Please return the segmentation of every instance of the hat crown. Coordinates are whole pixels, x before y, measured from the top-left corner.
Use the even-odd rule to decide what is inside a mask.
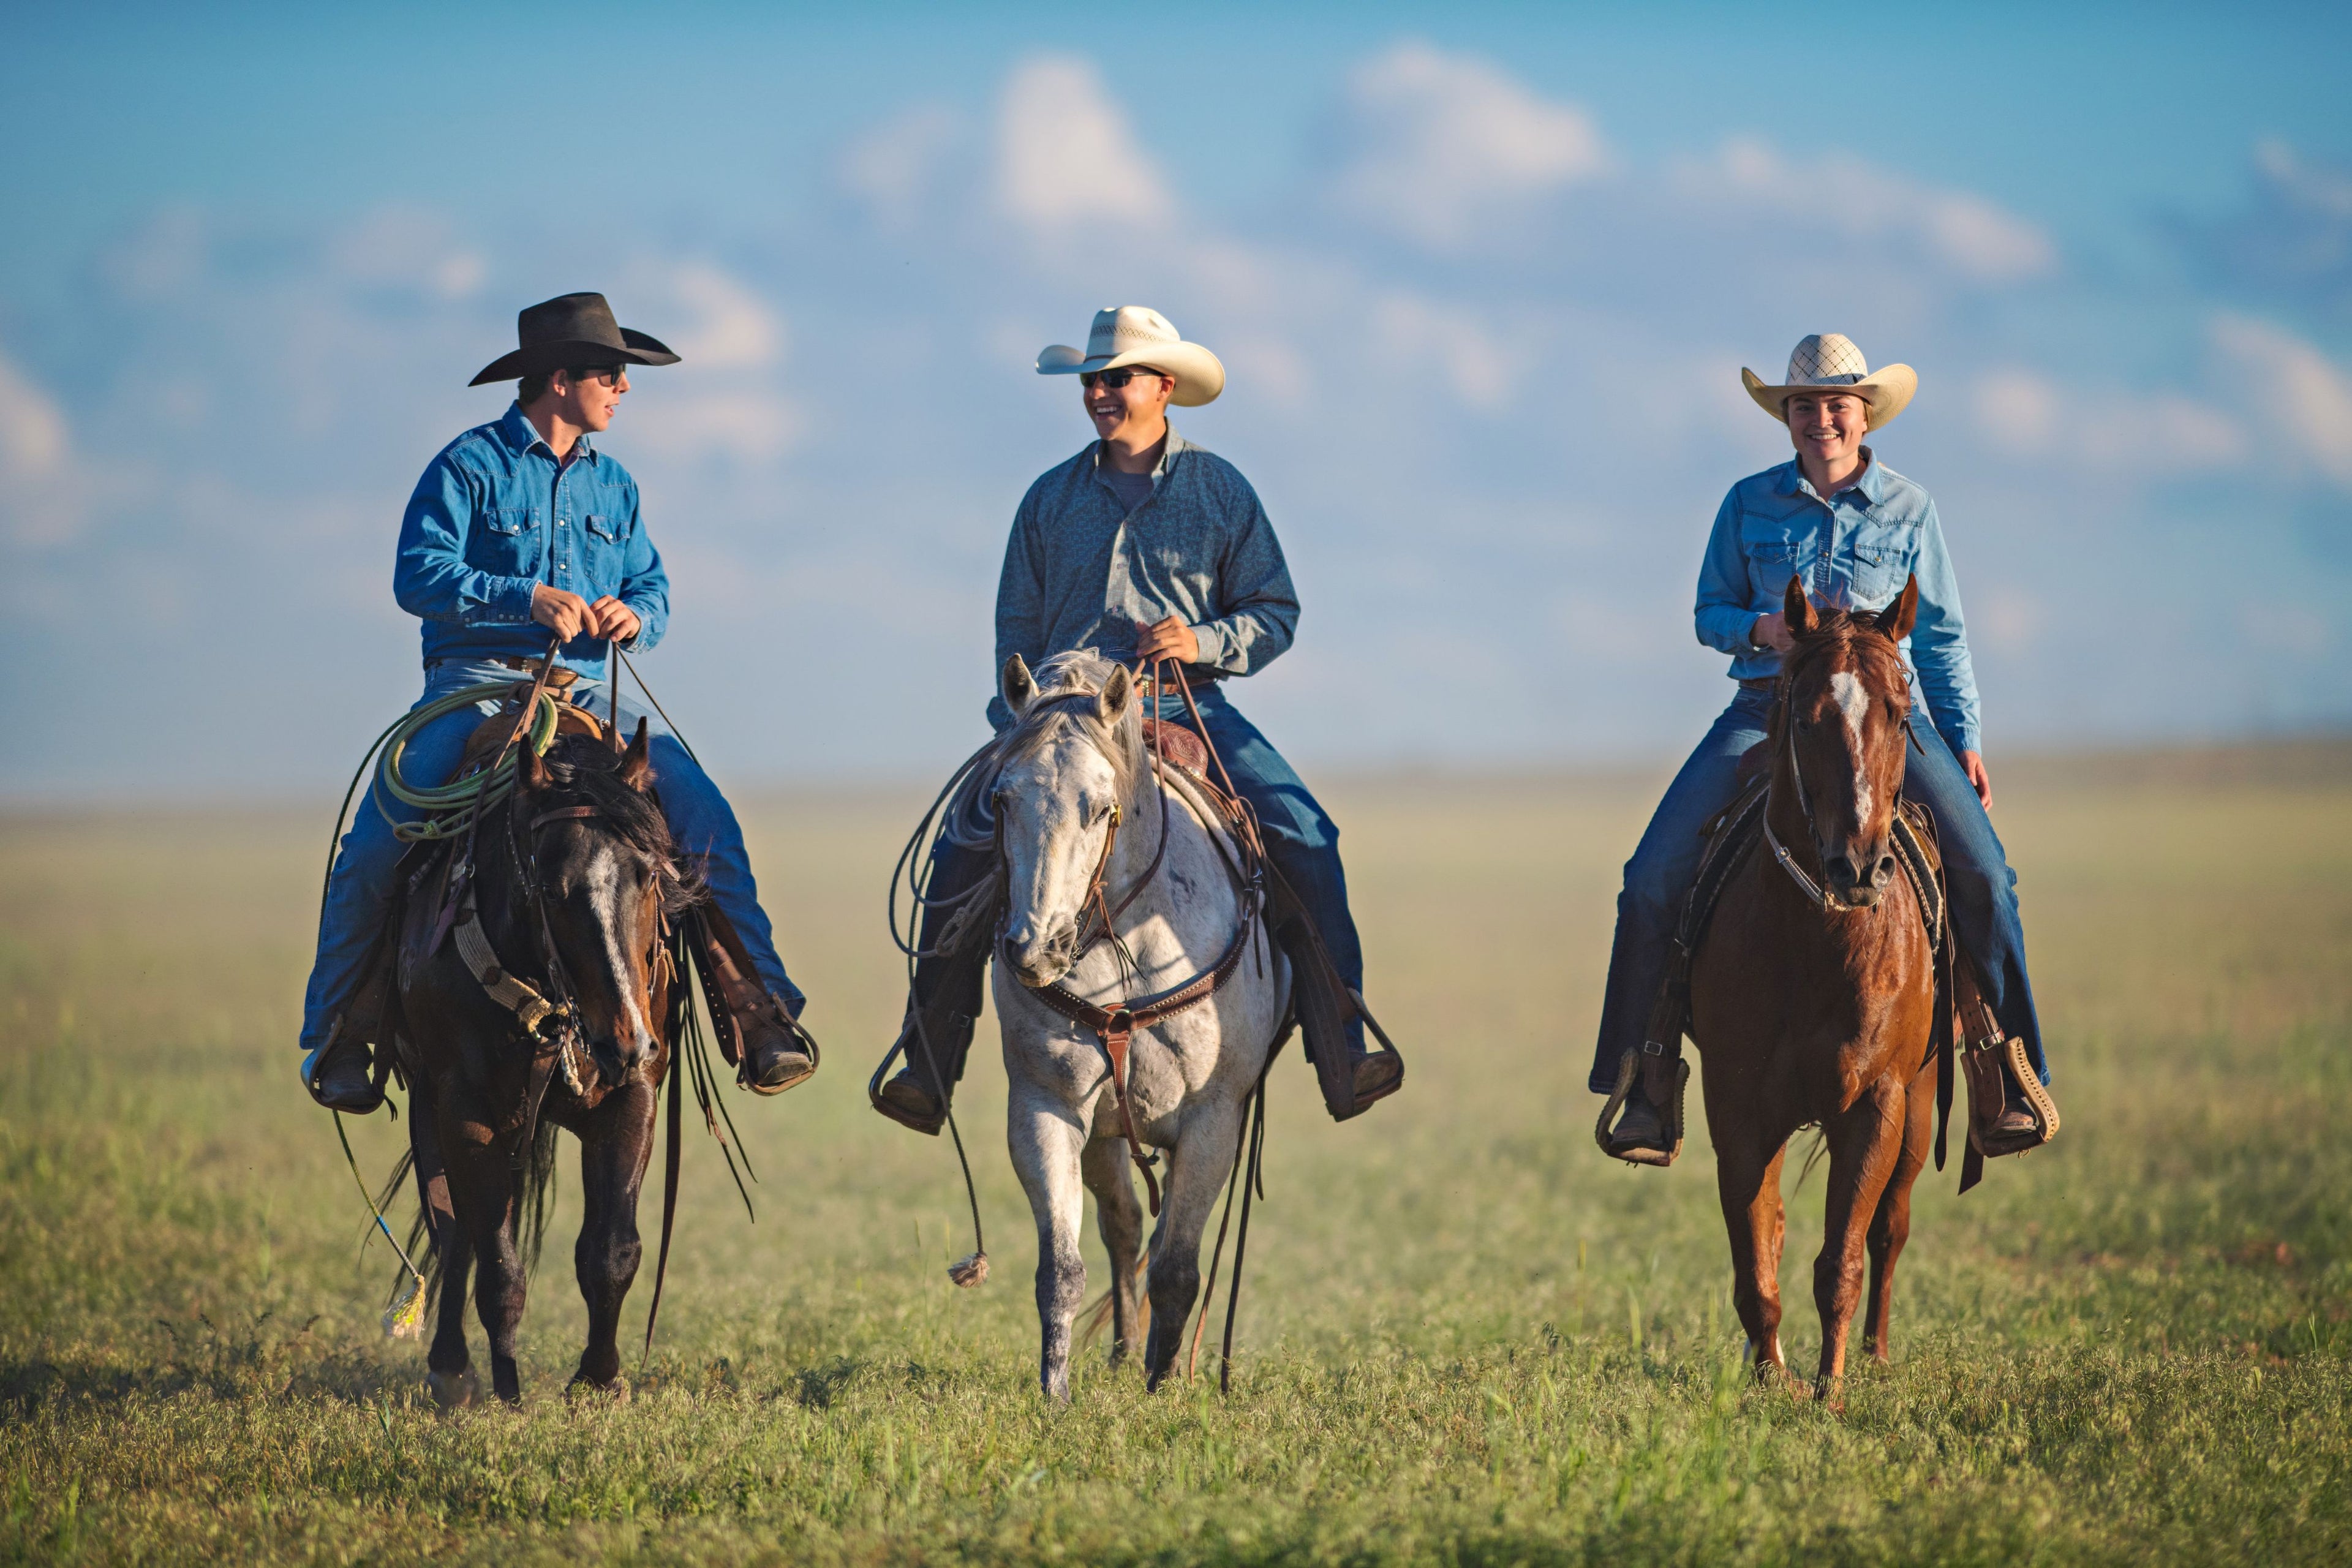
[[[1087,352],[1088,359],[1111,357],[1150,345],[1172,344],[1181,341],[1178,331],[1160,312],[1146,307],[1128,306],[1098,310],[1090,327]]]
[[[1867,363],[1858,347],[1842,333],[1808,334],[1798,342],[1790,358],[1784,384],[1822,386],[1851,385],[1868,378]]]

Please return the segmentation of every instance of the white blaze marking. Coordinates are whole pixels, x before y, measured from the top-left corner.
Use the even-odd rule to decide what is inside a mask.
[[[635,1039],[643,1040],[649,1035],[630,983],[631,971],[626,958],[620,950],[617,931],[619,869],[616,857],[609,847],[600,847],[591,866],[588,888],[590,901],[604,938],[607,959],[625,1017]]]
[[[1836,671],[1828,678],[1832,695],[1845,720],[1853,750],[1856,826],[1858,831],[1867,825],[1872,810],[1872,790],[1864,768],[1863,728],[1871,700],[1859,677],[1851,671]]]

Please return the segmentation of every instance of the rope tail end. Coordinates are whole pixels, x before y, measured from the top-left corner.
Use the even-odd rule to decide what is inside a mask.
[[[990,1265],[988,1256],[983,1249],[969,1255],[950,1266],[948,1273],[953,1284],[960,1288],[975,1288],[985,1283],[989,1275]]]

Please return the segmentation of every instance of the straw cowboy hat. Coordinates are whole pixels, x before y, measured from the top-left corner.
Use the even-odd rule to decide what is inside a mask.
[[[1860,350],[1843,333],[1811,334],[1801,340],[1790,354],[1784,384],[1768,384],[1751,370],[1742,367],[1741,379],[1750,396],[1777,420],[1785,421],[1784,403],[1791,395],[1800,392],[1833,391],[1853,395],[1864,401],[1872,430],[1883,427],[1903,411],[1916,392],[1917,375],[1911,366],[1898,363],[1871,373]]]
[[[1090,374],[1131,365],[1145,365],[1169,374],[1177,383],[1170,401],[1181,406],[1199,406],[1213,401],[1223,391],[1226,373],[1219,360],[1204,347],[1182,340],[1173,326],[1155,310],[1139,305],[1102,309],[1094,316],[1086,351],[1058,344],[1046,347],[1038,357],[1035,369],[1039,374]]]
[[[475,376],[468,385],[525,377],[572,367],[622,363],[644,365],[665,365],[678,363],[680,357],[646,333],[618,327],[604,296],[593,291],[564,295],[524,309],[518,317],[519,348],[491,363]]]

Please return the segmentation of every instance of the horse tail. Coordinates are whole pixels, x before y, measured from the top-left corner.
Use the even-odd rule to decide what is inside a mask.
[[[1076,1321],[1080,1349],[1091,1349],[1108,1327],[1113,1315],[1112,1289],[1107,1288],[1094,1302],[1083,1309]],[[1150,1328],[1150,1303],[1148,1293],[1138,1289],[1139,1321],[1134,1332],[1139,1342]],[[1138,1258],[1133,1277],[1139,1287],[1146,1279],[1150,1259],[1147,1252]]]

